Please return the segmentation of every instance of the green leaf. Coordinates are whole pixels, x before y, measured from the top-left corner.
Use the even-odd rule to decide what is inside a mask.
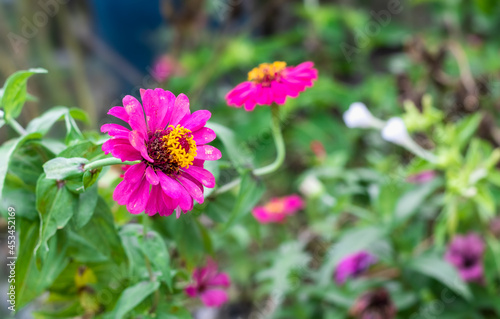
[[[129,276],[133,278],[145,279],[148,278],[148,274],[146,266],[145,260],[139,241],[139,237],[143,235],[143,226],[136,224],[126,224],[120,231],[119,235],[121,239],[124,249],[128,259],[129,267]]]
[[[172,234],[177,244],[177,249],[182,256],[192,261],[199,257],[203,254],[210,253],[211,245],[211,239],[207,235],[205,227],[199,223],[193,212],[184,214],[174,223],[167,223],[167,226]]]
[[[114,308],[113,313],[108,317],[115,319],[120,319],[131,312],[134,308],[138,305],[151,294],[159,288],[159,282],[141,282],[124,290]]]
[[[295,241],[283,243],[276,252],[272,253],[272,263],[271,267],[260,272],[256,276],[257,281],[268,281],[268,292],[272,291],[278,291],[285,293],[296,288],[311,258],[304,250],[304,243]]]
[[[66,256],[67,246],[66,241],[60,240],[57,235],[53,237],[48,241],[49,252],[42,263],[41,267],[37,266],[34,250],[38,240],[38,233],[39,223],[22,219],[18,219],[19,223],[19,243],[18,260],[23,262],[16,263],[16,310],[20,309],[29,302],[43,293],[49,287],[50,287],[69,262],[69,258]]]
[[[69,177],[74,176],[83,175],[84,171],[84,166],[90,161],[84,158],[78,157],[71,158],[57,157],[47,162],[43,165],[45,174],[47,179],[52,179],[63,180]]]
[[[84,192],[79,195],[78,208],[74,217],[74,224],[77,229],[84,227],[89,221],[92,217],[96,208],[99,196],[98,193],[98,189],[97,185],[93,185],[93,186],[89,188]]]
[[[407,266],[409,268],[424,275],[434,278],[467,300],[471,300],[472,296],[467,284],[462,280],[454,267],[443,259],[443,257],[437,254],[434,253],[430,254],[423,254],[410,261]]]
[[[3,154],[0,157],[0,196],[2,195],[5,179],[8,169],[9,164],[11,157],[16,150],[18,148],[24,143],[29,140],[34,139],[40,138],[42,136],[38,133],[31,133],[33,134],[28,134],[18,138],[9,141],[0,146],[0,154]]]
[[[74,119],[68,114],[69,115],[65,116],[65,121],[67,133],[65,140],[65,144],[70,145],[74,144],[83,139],[83,135],[77,125]]]
[[[234,207],[232,211],[229,219],[225,226],[226,230],[229,228],[236,223],[247,214],[249,213],[252,208],[256,205],[264,193],[265,188],[261,183],[254,179],[250,172],[247,172],[242,178],[240,186],[240,190]]]
[[[68,113],[68,108],[62,106],[58,106],[52,108],[40,116],[32,120],[28,125],[26,129],[27,133],[37,132],[43,135],[47,134],[51,127],[58,121]]]
[[[456,126],[458,133],[458,139],[455,143],[461,148],[465,147],[470,139],[474,134],[479,126],[481,122],[483,115],[479,113],[470,116],[459,122]]]
[[[16,72],[9,77],[6,82],[3,89],[4,89],[3,95],[0,102],[0,108],[3,108],[5,112],[5,118],[7,122],[18,117],[27,98],[27,81],[33,74],[47,73],[47,70],[43,69],[31,69],[26,71],[20,71]]]
[[[93,247],[93,254],[106,256],[107,259],[112,261],[113,266],[117,266],[122,264],[126,257],[125,252],[113,219],[113,216],[107,204],[102,198],[98,197],[97,204],[91,219],[81,228],[76,228],[76,222],[72,223],[75,227],[71,230],[84,239],[89,247]],[[84,257],[83,252],[79,256]],[[93,256],[89,256],[89,258],[93,258]]]
[[[394,218],[397,224],[403,223],[404,222],[413,216],[424,203],[428,196],[430,196],[435,190],[443,185],[443,179],[437,178],[432,181],[416,188],[402,195],[399,199],[396,206],[395,211]]]
[[[248,159],[252,157],[247,155],[249,155],[249,151],[245,144],[241,142],[238,142],[234,132],[230,129],[222,125],[213,122],[209,122],[206,126],[214,130],[217,135],[217,138],[221,140],[225,148],[227,153],[233,164],[237,168],[241,168],[249,165]]]
[[[161,278],[171,289],[172,285],[172,282],[170,270],[170,256],[167,249],[166,243],[158,233],[154,231],[148,231],[147,236],[140,236],[139,241],[140,247],[145,256],[149,259],[154,269],[161,272]]]
[[[36,204],[40,219],[42,222],[40,229],[40,239],[38,244],[36,250],[42,245],[48,251],[47,241],[56,233],[57,229],[64,227],[75,213],[78,202],[78,196],[69,191],[63,182],[45,178],[45,174],[42,174],[37,182],[36,191]]]

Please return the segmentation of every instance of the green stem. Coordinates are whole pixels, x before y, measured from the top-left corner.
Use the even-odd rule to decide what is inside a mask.
[[[251,172],[256,176],[261,176],[269,174],[274,172],[283,164],[285,157],[286,152],[284,140],[282,134],[280,125],[279,106],[275,104],[271,105],[272,117],[272,122],[271,126],[272,132],[276,147],[277,152],[277,156],[274,162],[264,167],[256,169]],[[242,178],[237,178],[231,182],[224,185],[217,189],[211,196],[218,195],[226,192],[232,189],[240,184]]]
[[[127,161],[123,162],[119,159],[112,157],[111,158],[107,158],[99,160],[89,163],[84,166],[84,171],[86,171],[106,166],[113,165],[121,164],[124,165],[133,165],[140,162],[141,161]]]
[[[15,131],[20,135],[26,135],[27,133],[25,129],[16,121],[14,119],[10,119],[8,122]]]
[[[237,186],[241,183],[241,178],[238,178],[234,180],[226,184],[225,184],[214,191],[210,196],[213,196],[221,194],[226,192],[232,189]]]
[[[157,307],[159,302],[160,297],[159,290],[157,289],[154,294],[153,302],[149,312],[150,314],[155,313]],[[146,255],[145,258],[145,262],[148,273],[150,280],[153,284],[156,280],[156,279],[152,270],[151,263],[148,257]],[[147,239],[147,233],[149,220],[149,216],[145,215],[142,216],[143,230],[143,240],[146,241]]]
[[[280,126],[279,106],[275,104],[271,105],[272,117],[272,132],[276,147],[277,152],[277,156],[274,162],[267,166],[253,170],[253,175],[259,176],[266,175],[276,171],[283,163],[285,158],[285,145],[282,134]]]

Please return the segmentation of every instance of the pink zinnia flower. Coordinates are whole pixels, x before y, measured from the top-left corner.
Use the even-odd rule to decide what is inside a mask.
[[[255,207],[252,211],[253,216],[262,224],[271,223],[279,223],[285,220],[286,216],[295,214],[296,212],[304,207],[304,203],[300,196],[294,194],[294,195],[287,196],[279,198],[272,198],[267,204],[263,206],[259,206]]]
[[[455,266],[463,280],[469,282],[475,282],[482,283],[484,274],[483,265],[483,257],[485,250],[485,245],[483,239],[478,235],[474,233],[470,233],[466,235],[459,235],[455,236],[449,245],[444,257],[446,261]]]
[[[126,205],[130,213],[138,214],[144,211],[151,216],[158,213],[162,216],[171,215],[175,209],[178,218],[181,211],[187,212],[193,208],[193,199],[200,203],[204,201],[203,186],[211,188],[215,185],[214,175],[203,168],[204,160],[218,160],[221,156],[220,150],[206,144],[215,139],[216,135],[211,129],[204,127],[211,114],[208,110],[200,110],[190,114],[188,99],[183,93],[176,97],[171,92],[160,89],[141,91],[142,104],[132,96],[126,96],[123,100],[124,107],[117,106],[110,109],[108,113],[128,123],[132,130],[117,124],[106,124],[101,127],[101,132],[107,132],[112,138],[103,144],[102,149],[106,154],[110,153],[123,161],[141,161],[128,168],[124,175],[124,179],[115,189],[113,197],[120,205]]]
[[[227,289],[230,285],[230,277],[225,273],[219,273],[217,265],[212,259],[208,259],[206,267],[199,269],[195,269],[192,278],[194,283],[185,288],[186,294],[193,298],[199,297],[206,307],[219,307],[227,301],[228,297],[226,292],[223,288]]]
[[[339,285],[345,283],[348,278],[353,277],[355,278],[358,277],[366,271],[372,265],[378,260],[373,255],[365,251],[361,251],[350,255],[341,260],[341,261],[338,265],[334,274],[335,280]]]
[[[263,105],[270,105],[274,103],[281,105],[284,104],[288,96],[294,98],[298,96],[300,92],[313,85],[313,81],[317,79],[317,70],[313,68],[314,64],[311,62],[304,62],[295,67],[287,67],[285,62],[278,61],[271,64],[267,63],[261,64],[248,73],[248,81],[239,84],[225,96],[229,106],[239,107],[244,106],[246,111],[251,111],[255,108],[256,104]]]

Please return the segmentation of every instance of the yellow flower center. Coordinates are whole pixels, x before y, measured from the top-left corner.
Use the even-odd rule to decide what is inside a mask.
[[[270,85],[270,82],[280,77],[282,71],[286,68],[286,63],[281,61],[277,61],[272,63],[262,63],[257,67],[251,70],[248,74],[248,80],[251,81],[268,85]]]
[[[283,212],[285,207],[284,203],[282,200],[278,200],[276,201],[272,201],[266,204],[265,207],[266,211],[267,211],[272,214],[278,214]]]
[[[180,167],[184,168],[188,168],[193,163],[194,159],[197,154],[197,147],[190,130],[185,128],[178,125],[174,127],[170,124],[167,129],[167,130],[171,129],[170,134],[162,136],[163,145],[167,152],[170,156],[170,162],[176,164]]]

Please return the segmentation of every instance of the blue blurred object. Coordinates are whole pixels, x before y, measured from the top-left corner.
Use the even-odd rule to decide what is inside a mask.
[[[162,18],[160,12],[160,0],[154,0],[141,1],[133,0],[91,0],[95,21],[95,29],[99,37],[116,52],[142,72],[146,72],[155,56],[155,49],[152,43],[152,34],[162,23]]]

